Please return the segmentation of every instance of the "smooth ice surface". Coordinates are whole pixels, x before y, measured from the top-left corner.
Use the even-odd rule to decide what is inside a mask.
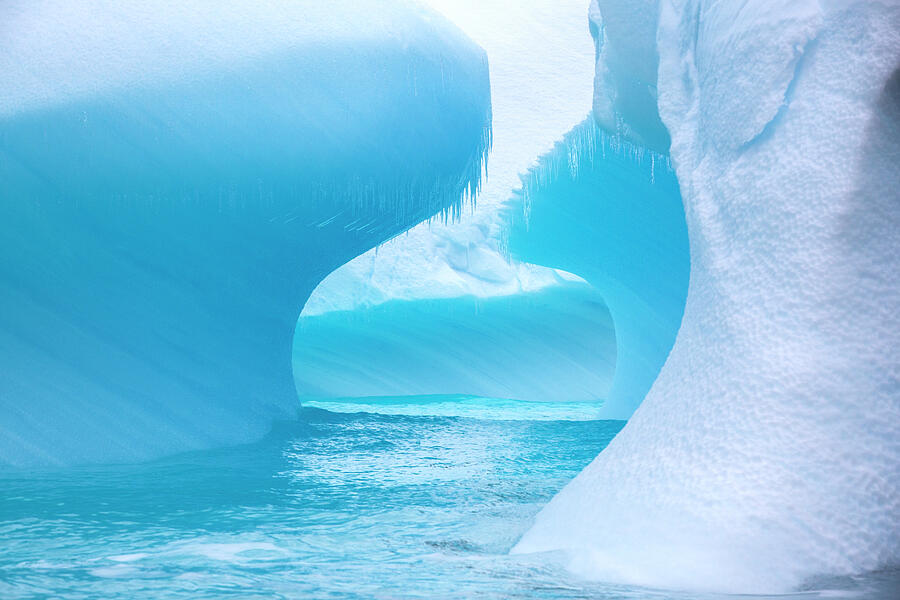
[[[567,134],[523,179],[523,187],[506,206],[505,246],[513,259],[565,269],[584,278],[610,309],[616,340],[615,375],[601,414],[608,418],[627,419],[642,401],[666,359],[680,326],[686,296],[690,264],[687,234],[678,183],[666,156],[647,150],[601,128],[590,117]],[[566,341],[551,340],[560,350],[566,348]]]
[[[589,401],[604,397],[612,382],[616,361],[616,343],[612,320],[601,295],[587,283],[563,280],[537,291],[484,298],[468,296],[439,299],[395,300],[346,311],[333,311],[312,317],[305,314],[299,319],[293,354],[295,382],[305,406],[309,397],[337,397],[415,394],[461,394],[543,401]]]
[[[900,242],[900,169],[900,5],[896,2],[713,2],[684,0],[659,3],[659,30],[648,35],[627,20],[607,22],[608,39],[634,44],[636,53],[658,52],[658,108],[672,139],[671,156],[683,195],[691,250],[690,284],[681,328],[671,354],[644,403],[611,445],[543,510],[515,551],[567,550],[573,569],[590,577],[671,587],[752,592],[790,590],[818,576],[856,573],[900,563]],[[602,20],[606,3],[595,4],[593,14]]]
[[[290,350],[296,319],[310,292],[327,272],[435,213],[456,214],[478,188],[490,135],[490,100],[486,56],[443,17],[417,4],[376,1],[188,3],[165,7],[137,0],[128,2],[5,2],[0,9],[0,436],[0,465],[136,460],[184,450],[259,439],[275,419],[290,417],[298,406],[291,377]]]
[[[434,351],[424,344],[444,332],[446,307],[458,305],[457,313],[469,310],[476,298],[487,299],[523,294],[526,298],[545,288],[558,287],[560,293],[546,292],[561,303],[549,310],[559,316],[580,302],[578,295],[566,299],[567,282],[553,269],[509,261],[502,247],[503,218],[500,207],[521,184],[519,177],[572,126],[582,121],[591,104],[592,49],[584,0],[531,0],[517,3],[514,11],[506,0],[431,0],[427,3],[442,12],[486,50],[491,66],[493,141],[488,177],[478,199],[478,212],[463,212],[459,223],[424,224],[337,269],[314,291],[303,312],[308,323],[330,311],[374,311],[382,302],[409,301],[423,317],[429,306],[442,306],[431,320],[420,319],[423,334],[402,340],[386,318],[370,325],[371,339],[381,336],[407,348],[420,347],[425,355]],[[554,385],[560,385],[558,361],[551,357],[541,384],[539,371],[530,377],[536,387],[514,383],[525,365],[542,359],[532,352],[552,346],[569,355],[585,347],[608,346],[613,340],[588,339],[598,330],[578,331],[581,317],[566,324],[556,318],[559,329],[552,342],[530,343],[498,353],[490,359],[493,373],[486,378],[487,366],[472,361],[474,350],[464,344],[465,333],[442,341],[446,381],[458,375],[477,386],[467,386],[467,393],[548,399]],[[402,393],[401,384],[408,383],[407,393],[446,392],[457,390],[436,388],[433,376],[417,382],[398,352],[391,363],[388,355],[381,356],[382,373],[370,369],[366,395]],[[601,399],[609,388],[607,367],[584,372],[586,365],[602,366],[603,356],[583,355],[568,373],[558,398],[563,401],[572,391],[580,398]],[[303,355],[295,360],[301,394],[305,391],[302,361],[313,359],[305,372],[314,372],[320,362],[307,351],[301,327],[295,345]],[[508,334],[512,327],[525,332],[534,322],[537,312],[520,310],[503,318]],[[344,396],[349,387],[329,384],[320,378],[320,394]],[[348,356],[367,351],[358,346],[328,348],[330,354]],[[492,350],[506,343],[503,332],[494,341],[482,337]],[[324,320],[312,344],[319,345],[327,336]],[[466,361],[451,364],[452,356],[465,357]],[[498,300],[494,305],[514,305],[507,300]],[[572,336],[563,340],[563,331]]]

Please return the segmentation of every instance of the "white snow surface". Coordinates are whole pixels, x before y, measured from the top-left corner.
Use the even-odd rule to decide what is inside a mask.
[[[500,247],[499,207],[521,183],[520,176],[567,131],[583,119],[591,106],[593,51],[588,31],[588,13],[583,0],[529,0],[518,3],[513,11],[505,0],[424,0],[426,4],[445,15],[487,52],[490,66],[493,124],[493,149],[490,156],[488,176],[479,195],[477,211],[471,211],[454,224],[434,221],[421,225],[342,266],[325,279],[313,293],[303,309],[303,317],[370,306],[397,299],[413,300],[464,296],[491,297],[539,290],[575,277],[562,271],[507,261]]]
[[[230,70],[303,47],[311,49],[319,45],[382,43],[387,39],[419,40],[428,33],[421,26],[421,19],[434,20],[434,15],[415,7],[413,2],[379,2],[375,0],[331,0],[327,2],[278,0],[224,3],[208,0],[175,3],[162,10],[157,3],[142,1],[91,0],[85,4],[61,0],[5,0],[0,28],[0,69],[5,85],[0,86],[0,116],[101,96],[126,89],[138,89]],[[28,31],[31,35],[2,35],[6,32]]]
[[[689,292],[681,330],[667,362],[647,398],[615,440],[541,512],[514,552],[567,550],[573,569],[590,577],[656,586],[747,592],[785,592],[826,575],[857,573],[900,563],[900,277],[900,5],[897,1],[750,1],[664,0],[640,3],[659,11],[658,30],[649,33],[627,19],[606,22],[609,39],[632,45],[636,56],[658,51],[658,108],[672,139],[671,152],[685,203],[692,262]],[[625,80],[628,72],[598,75],[598,82]],[[602,21],[607,2],[594,2],[593,17]]]

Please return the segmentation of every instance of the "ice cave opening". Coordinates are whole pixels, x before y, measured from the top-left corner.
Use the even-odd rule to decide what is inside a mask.
[[[299,320],[294,343],[294,377],[301,400],[329,398],[448,394],[556,402],[598,401],[597,418],[626,419],[637,408],[662,366],[678,332],[687,291],[690,263],[686,226],[677,179],[667,156],[639,146],[602,128],[589,116],[523,175],[521,187],[503,207],[499,243],[506,261],[465,244],[446,252],[450,269],[478,272],[482,279],[502,280],[511,269],[517,279],[517,288],[483,297],[465,289],[430,298],[397,299],[383,293],[392,283],[337,271],[322,282],[312,294]],[[553,276],[528,280],[532,268],[548,271]],[[441,274],[423,273],[439,287]],[[393,242],[403,248],[403,237]]]

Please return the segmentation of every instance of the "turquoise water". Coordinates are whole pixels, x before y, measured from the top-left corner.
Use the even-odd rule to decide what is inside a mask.
[[[368,399],[303,408],[298,421],[281,424],[259,444],[182,455],[146,464],[0,474],[0,598],[606,598],[698,597],[582,581],[566,573],[560,555],[507,556],[508,550],[529,525],[539,508],[598,453],[620,429],[624,422],[588,420],[595,406],[562,404],[554,415],[552,406],[508,402],[494,409],[495,401],[460,397],[456,415],[451,396],[416,399]],[[844,590],[853,597],[892,598],[897,574],[882,574],[860,581],[829,582],[826,588]]]

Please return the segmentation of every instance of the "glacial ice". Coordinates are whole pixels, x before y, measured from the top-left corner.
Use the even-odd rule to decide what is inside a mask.
[[[642,401],[659,372],[673,344],[681,322],[690,267],[687,233],[678,183],[666,156],[636,145],[619,135],[607,133],[590,117],[567,134],[523,179],[523,185],[504,209],[504,245],[513,259],[567,270],[585,279],[603,299],[612,316],[617,348],[615,374],[600,416],[612,419],[627,419]]]
[[[302,315],[298,324],[294,353],[294,379],[305,406],[310,398],[457,394],[494,398],[539,401],[594,401],[610,388],[616,363],[616,341],[612,321],[601,294],[586,282],[561,279],[545,287],[527,292],[482,298],[471,295],[415,300],[395,299],[345,310]]]
[[[477,192],[490,139],[490,94],[485,53],[446,20],[416,3],[375,1],[182,3],[161,9],[153,2],[70,1],[4,2],[0,46],[0,418],[0,465],[64,464],[144,459],[172,452],[253,440],[266,433],[274,419],[291,417],[297,407],[289,356],[296,319],[308,295],[324,276],[353,257],[434,214],[454,215]]]
[[[481,212],[500,222],[495,230],[476,226],[477,220],[415,232],[358,258],[328,276],[312,294],[301,316],[295,342],[295,377],[301,398],[452,393],[546,401],[605,400],[599,416],[626,420],[643,399],[665,361],[679,328],[687,290],[689,255],[683,209],[677,183],[667,157],[607,133],[590,118],[573,129],[523,177],[510,202]],[[589,296],[599,312],[593,316],[581,307]],[[587,282],[590,291],[567,283],[572,276]],[[600,326],[606,317],[606,305],[612,313],[612,323]]]
[[[619,437],[541,512],[514,552],[565,551],[574,570],[589,577],[655,586],[747,592],[784,592],[822,574],[849,574],[900,563],[900,210],[900,4],[896,0],[594,1],[588,14],[596,46],[592,120],[580,125],[535,166],[530,161],[580,118],[577,53],[534,22],[525,41],[503,25],[530,13],[532,3],[431,0],[448,12],[464,4],[493,13],[494,51],[512,57],[495,90],[496,116],[505,119],[485,197],[493,210],[471,218],[460,207],[477,190],[491,136],[486,56],[446,21],[415,5],[359,0],[241,3],[215,8],[196,2],[161,11],[151,2],[24,2],[5,2],[0,68],[0,465],[142,459],[182,450],[255,439],[297,407],[288,354],[298,311],[315,286],[338,266],[434,214],[463,217],[458,225],[418,230],[362,257],[330,275],[307,305],[297,331],[294,367],[300,387],[318,394],[371,393],[371,381],[450,335],[460,346],[438,348],[448,370],[398,382],[409,394],[435,391],[461,375],[470,393],[549,396],[552,379],[515,382],[538,355],[557,352],[546,373],[567,373],[598,360],[601,368],[565,392],[577,397],[609,391],[608,414],[625,417],[650,390]],[[377,337],[395,323],[408,323],[383,363],[339,381],[333,374],[358,361],[352,336]],[[462,370],[482,348],[470,342],[475,322],[493,336],[495,356],[482,374]],[[507,349],[544,305],[551,309],[538,343]],[[605,337],[575,337],[576,324],[559,317],[594,303],[587,329]],[[330,368],[324,350],[335,332],[348,337]],[[521,194],[502,212],[495,210],[530,166]],[[523,49],[539,47],[562,55],[540,62]],[[571,345],[577,338],[599,343],[597,355]],[[593,289],[553,268],[582,277]],[[615,375],[610,369],[614,329]]]
[[[857,573],[900,563],[900,256],[900,169],[900,3],[889,1],[716,2],[703,0],[641,1],[630,16],[659,15],[655,31],[644,20],[622,17],[622,3],[595,0],[591,13],[599,39],[597,90],[600,123],[623,122],[622,132],[648,144],[657,120],[643,108],[632,114],[615,111],[635,83],[621,57],[657,55],[656,85],[641,92],[647,98],[655,96],[661,120],[671,137],[671,156],[683,198],[690,245],[690,281],[681,329],[666,363],[644,402],[614,441],[541,512],[514,552],[565,550],[575,570],[591,577],[656,586],[747,592],[785,592],[819,576]]]
[[[587,28],[585,0],[525,0],[511,12],[507,0],[427,0],[483,47],[490,57],[493,130],[489,175],[478,198],[478,212],[464,212],[458,222],[423,224],[340,267],[316,288],[303,310],[295,344],[295,375],[301,396],[341,397],[349,394],[376,395],[447,393],[552,401],[604,399],[615,359],[607,354],[616,344],[603,299],[568,280],[571,276],[558,270],[509,259],[502,244],[505,218],[501,207],[521,184],[520,177],[563,133],[582,120],[590,105],[593,49]],[[591,316],[584,308],[587,301],[596,303],[599,312]],[[351,369],[337,378],[340,363]],[[511,342],[511,334],[524,338]]]

